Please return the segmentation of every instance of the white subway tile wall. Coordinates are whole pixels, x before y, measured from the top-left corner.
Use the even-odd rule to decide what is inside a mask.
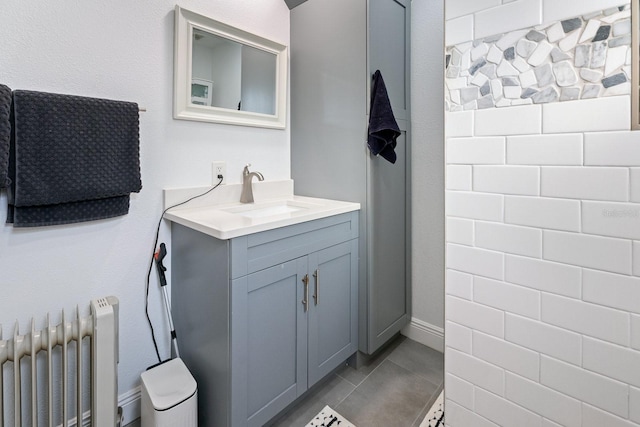
[[[473,191],[507,194],[522,195],[539,195],[540,183],[540,172],[539,168],[530,166],[475,166],[473,169]]]
[[[519,29],[537,25],[541,23],[541,4],[542,0],[520,0],[500,7],[489,8],[475,13],[475,25],[474,38],[477,39],[509,31],[513,29]]]
[[[637,203],[622,203],[582,201],[582,232],[587,233],[615,237],[640,239],[640,211]]]
[[[543,133],[547,134],[577,132],[591,132],[625,130],[630,130],[630,96],[617,96],[592,99],[550,103],[543,106]]]
[[[542,231],[539,229],[488,222],[476,221],[475,228],[475,245],[482,248],[539,258],[542,256]]]
[[[561,232],[545,230],[543,235],[544,241],[543,259],[590,268],[625,274],[631,274],[632,268],[632,245],[631,240],[609,238],[585,234]]]
[[[481,138],[450,138],[446,148],[447,162],[450,164],[505,164],[505,137],[483,137]]]
[[[545,418],[543,418],[542,423],[542,427],[563,427],[558,424]]]
[[[449,318],[451,322],[493,335],[499,337],[504,337],[504,312],[477,303],[448,295],[445,298],[445,310],[452,310],[452,314]]]
[[[446,386],[451,388],[446,400],[447,426],[640,427],[640,132],[630,132],[630,98],[627,86],[619,84],[592,95],[584,93],[555,102],[516,106],[518,98],[487,108],[446,112],[447,192],[447,291],[445,313]],[[629,1],[620,0],[559,1],[555,0],[445,0],[448,11],[447,46],[463,44],[450,59],[463,70],[482,58],[495,65],[497,78],[460,75],[446,79],[448,92],[463,101],[473,95],[467,88],[503,93],[506,99],[514,76],[520,77],[518,91],[541,89],[547,78],[570,86],[575,79],[564,66],[554,66],[568,59],[583,59],[575,49],[611,31],[607,59],[601,64],[589,63],[578,78],[600,84],[607,71],[628,67],[617,44],[627,45],[625,28]],[[548,45],[558,45],[540,65],[536,65],[535,50]],[[594,62],[602,53],[590,51],[587,56]],[[497,56],[502,51],[507,62]],[[610,90],[623,88],[617,95]],[[530,27],[540,24],[533,33]]]
[[[455,296],[469,300],[473,300],[473,275],[453,270],[448,270],[446,274],[448,283],[447,294]]]
[[[538,319],[540,315],[540,296],[538,292],[525,288],[490,279],[479,277],[474,277],[473,286],[473,300],[478,303],[501,310],[506,310],[507,308],[514,313],[531,318]]]
[[[501,366],[510,371],[529,379],[539,381],[539,363],[540,357],[538,353],[518,346],[497,338],[474,331],[473,334],[473,355],[483,360],[496,365]]]
[[[543,293],[541,303],[541,318],[542,322],[553,325],[585,335],[606,340],[622,345],[629,345],[629,317],[628,313],[604,307],[600,305],[586,302],[570,298]]]
[[[472,190],[472,167],[467,165],[448,165],[446,168],[446,188],[449,190],[461,190],[468,191]]]
[[[459,0],[451,3],[445,12],[445,18],[447,20],[474,13],[474,12],[501,5],[501,0]]]
[[[480,276],[502,280],[504,271],[504,254],[496,251],[490,251],[482,249],[448,243],[446,256],[448,257],[449,262],[448,264],[449,268]]]
[[[452,400],[454,400],[461,405],[472,410],[474,405],[474,385],[451,374],[445,374],[445,388],[447,391],[447,397]]]
[[[466,353],[471,354],[472,348],[472,330],[469,328],[461,325],[457,323],[450,322],[446,322],[446,326],[450,335],[448,338],[449,342],[449,347],[459,350]],[[472,405],[468,408],[472,409]],[[465,407],[464,402],[461,402]]]
[[[640,276],[640,241],[637,241],[633,243],[633,274],[636,276]]]
[[[506,223],[566,231],[580,231],[581,222],[580,217],[580,201],[574,200],[534,197],[528,197],[508,196],[504,198],[505,220]]]
[[[630,419],[635,422],[640,423],[640,388],[631,387],[630,390]]]
[[[483,361],[475,357],[455,350],[450,350],[445,356],[445,365],[448,365],[448,371],[453,374],[495,394],[504,395],[504,370],[494,365]]]
[[[585,402],[617,415],[622,416],[628,416],[628,385],[578,367],[541,355],[541,384],[581,401]]]
[[[542,105],[527,105],[514,108],[492,108],[475,111],[474,130],[476,136],[513,135],[521,135],[540,134],[542,130]]]
[[[506,255],[505,260],[505,281],[546,292],[577,298],[581,298],[582,280],[581,268],[564,264],[529,258],[520,256]]]
[[[509,136],[507,139],[507,164],[520,165],[560,165],[581,166],[583,161],[582,156],[583,138],[583,134],[551,134],[547,135],[537,135]]]
[[[473,246],[474,240],[474,221],[466,219],[451,217],[446,219],[446,231],[449,235],[448,240],[449,242],[471,246]]]
[[[525,427],[539,427],[542,420],[541,416],[520,407],[503,398],[487,392],[480,388],[475,388],[475,409],[478,414],[494,422],[498,425],[515,425]]]
[[[640,387],[640,354],[636,351],[630,349],[589,338],[585,338],[583,350],[583,367],[588,370],[595,372],[620,381],[625,381],[636,387]]]
[[[583,300],[586,301],[634,313],[640,314],[640,278],[594,270],[584,269],[583,276]],[[640,375],[640,368],[638,372]]]
[[[630,178],[631,180],[630,187],[631,185],[630,197],[630,201],[635,202],[640,202],[640,168],[631,168],[631,174]]]
[[[503,217],[503,196],[496,194],[448,191],[445,207],[447,214],[451,216],[475,219],[482,219],[492,221],[501,221]]]
[[[452,19],[447,19],[445,26],[445,44],[452,45],[472,40],[473,38],[473,15],[467,15]]]
[[[468,111],[466,112],[460,112],[456,114],[445,113],[445,132],[448,137],[462,137],[467,136],[469,137],[473,135],[473,111]]]
[[[548,324],[507,313],[505,323],[505,340],[529,349],[536,351],[541,354],[546,354],[561,360],[578,365],[581,363],[582,340],[581,336],[568,330],[552,326]]]
[[[602,132],[600,133],[590,133],[585,135],[584,152],[584,164],[596,166],[635,166],[640,165],[640,145],[635,134],[628,132]]]
[[[579,15],[589,16],[593,12],[605,9],[611,9],[625,4],[625,2],[620,0],[582,0],[575,2],[552,0],[543,0],[543,22],[549,22],[569,18]],[[456,0],[451,1],[447,1],[447,3],[456,3]]]
[[[640,316],[631,315],[631,348],[638,350],[640,350]]]
[[[628,201],[629,195],[629,170],[625,168],[599,167],[564,167],[546,166],[541,168],[541,184],[540,195],[547,197],[617,201]]]
[[[446,399],[445,403],[447,424],[448,425],[472,426],[477,427],[497,427],[497,424],[494,423],[459,405],[450,399]]]
[[[553,390],[537,382],[531,381],[507,371],[505,377],[505,397],[509,400],[518,405],[564,426],[571,427],[580,427],[581,423],[581,405],[580,401],[569,396]],[[446,407],[445,412],[449,410]]]
[[[584,427],[599,427],[603,426],[612,427],[634,427],[638,424],[628,421],[604,411],[587,404],[583,404],[583,413],[584,421],[582,425]]]

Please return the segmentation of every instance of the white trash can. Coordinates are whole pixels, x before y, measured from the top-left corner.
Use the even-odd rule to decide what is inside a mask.
[[[197,384],[188,369],[180,358],[176,358],[148,370],[141,374],[142,392],[141,427],[197,427]]]

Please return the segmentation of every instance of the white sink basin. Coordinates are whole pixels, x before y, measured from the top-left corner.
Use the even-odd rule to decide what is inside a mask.
[[[302,204],[286,200],[284,201],[279,201],[270,203],[250,204],[220,210],[248,218],[261,218],[290,213],[303,210],[309,209],[311,206],[305,206]]]

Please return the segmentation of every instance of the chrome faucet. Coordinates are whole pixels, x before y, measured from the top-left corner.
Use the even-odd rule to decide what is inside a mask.
[[[250,164],[248,164],[244,167],[243,174],[243,184],[241,196],[240,201],[242,203],[253,203],[254,201],[253,193],[252,188],[252,181],[253,177],[257,177],[259,181],[264,181],[264,176],[259,172],[250,172],[249,169]]]

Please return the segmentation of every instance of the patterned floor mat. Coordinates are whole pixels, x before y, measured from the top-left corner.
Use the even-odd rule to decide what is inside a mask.
[[[427,414],[427,415],[420,425],[420,427],[444,427],[444,406],[443,393],[442,391]]]
[[[334,410],[327,405],[305,426],[308,427],[356,427],[347,420]]]

